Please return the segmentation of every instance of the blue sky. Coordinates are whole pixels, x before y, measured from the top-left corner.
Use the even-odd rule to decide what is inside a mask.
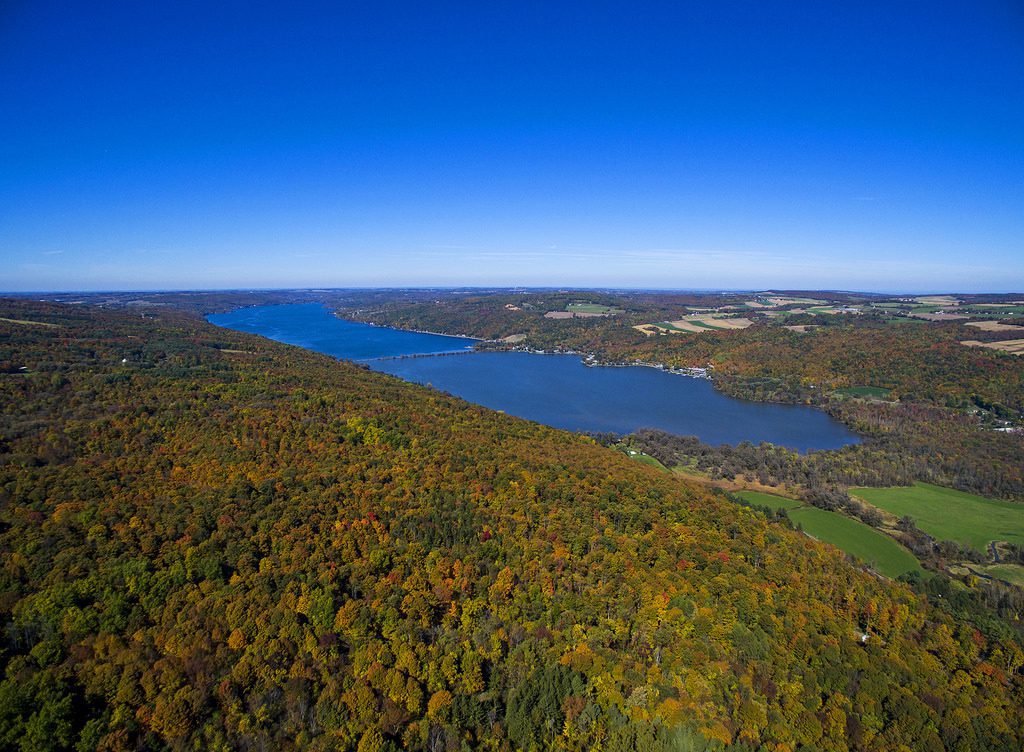
[[[1024,291],[1024,6],[1017,0],[956,2],[446,3],[56,3],[12,0],[0,11],[0,291],[322,286],[543,285],[688,288],[831,288],[900,291]]]

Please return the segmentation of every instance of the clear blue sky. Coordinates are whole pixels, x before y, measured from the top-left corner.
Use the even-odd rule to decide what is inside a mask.
[[[66,3],[8,0],[0,12],[0,290],[50,290],[413,285],[538,285],[994,291],[1024,290],[1024,4],[1017,0],[945,2],[606,2]]]

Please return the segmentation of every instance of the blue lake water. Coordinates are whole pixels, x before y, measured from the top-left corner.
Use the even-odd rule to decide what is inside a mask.
[[[209,315],[206,320],[219,326],[252,333],[340,358],[362,360],[413,354],[433,354],[471,350],[477,340],[405,331],[348,321],[334,316],[324,305],[313,303],[258,306],[238,309],[229,313]]]
[[[587,367],[578,356],[501,352],[467,352],[474,340],[390,329],[340,320],[319,304],[252,307],[207,317],[212,323],[261,335],[338,357],[366,362],[373,369],[437,388],[478,404],[566,430],[626,433],[642,428],[655,428],[681,435],[694,435],[710,445],[766,441],[802,451],[835,448],[860,441],[855,434],[820,410],[804,406],[770,404],[740,400],[715,392],[711,382],[644,367]],[[457,353],[432,357],[400,358],[395,355]]]

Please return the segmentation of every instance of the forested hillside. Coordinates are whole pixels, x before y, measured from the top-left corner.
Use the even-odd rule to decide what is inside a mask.
[[[756,513],[580,437],[516,419],[309,352],[214,327],[175,311],[120,312],[22,302],[0,302],[0,618],[3,622],[0,748],[53,749],[517,749],[1018,750],[1024,743],[1024,651],[1010,635],[957,622],[906,587],[853,567],[842,555]]]
[[[725,302],[723,296],[692,297],[666,294],[590,295],[593,300],[636,312],[617,316],[562,320],[545,319],[541,311],[574,298],[570,294],[533,293],[451,296],[433,301],[396,300],[360,311],[344,306],[340,314],[394,326],[495,338],[479,347],[565,349],[592,354],[600,363],[642,362],[680,368],[709,367],[717,390],[751,400],[816,404],[868,439],[863,446],[815,454],[819,472],[810,472],[803,490],[811,497],[844,494],[846,482],[873,485],[927,481],[998,498],[1024,501],[1024,434],[992,430],[1008,422],[1020,425],[1024,419],[1024,357],[963,346],[958,341],[979,331],[956,322],[911,322],[872,310],[856,315],[803,315],[776,320],[748,312],[756,321],[747,329],[648,337],[631,325],[676,310],[706,310],[694,306]],[[764,475],[773,461],[761,458],[741,471]],[[786,482],[801,470],[791,466],[774,479]],[[720,463],[715,470],[728,477],[735,462]],[[802,333],[786,328],[782,322],[809,325]],[[855,395],[864,388],[877,397],[862,400]],[[517,332],[525,333],[514,342],[499,339]]]

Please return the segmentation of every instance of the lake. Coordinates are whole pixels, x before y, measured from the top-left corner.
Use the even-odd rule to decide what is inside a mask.
[[[222,327],[259,334],[265,337],[340,358],[362,361],[403,355],[446,353],[471,350],[477,341],[473,339],[405,331],[348,321],[334,316],[324,305],[313,303],[258,306],[243,308],[227,313],[206,316],[208,321]]]
[[[504,352],[470,352],[475,340],[391,329],[341,320],[320,304],[253,306],[207,317],[210,323],[263,336],[337,357],[364,362],[373,369],[433,387],[487,407],[563,429],[578,431],[628,433],[641,428],[654,428],[681,435],[694,435],[710,445],[766,441],[801,451],[835,448],[860,441],[854,433],[816,408],[753,402],[733,398],[715,391],[710,381],[643,367],[585,366],[578,356]],[[403,355],[425,355],[433,357],[395,357]]]

